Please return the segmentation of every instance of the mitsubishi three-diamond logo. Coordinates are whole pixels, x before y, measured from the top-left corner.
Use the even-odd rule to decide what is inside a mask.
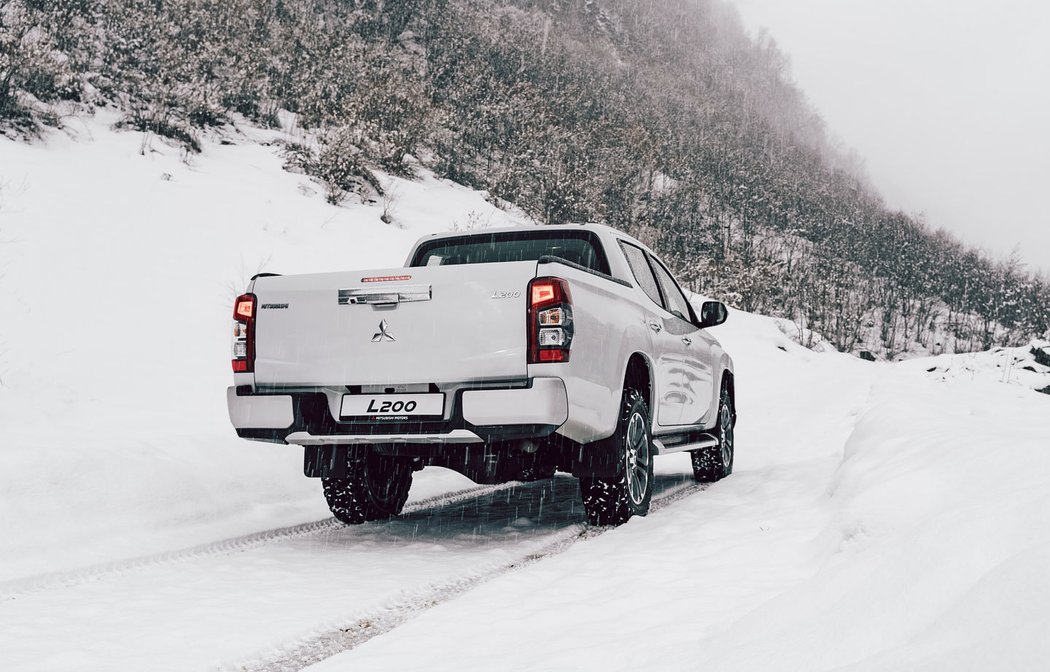
[[[374,343],[384,341],[393,341],[397,340],[388,332],[388,322],[384,319],[379,324],[379,331],[373,335],[371,341]]]

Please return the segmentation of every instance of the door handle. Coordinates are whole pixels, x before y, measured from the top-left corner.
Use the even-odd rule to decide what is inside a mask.
[[[692,341],[689,337],[683,336],[682,338],[682,342],[687,346],[691,345]]]
[[[652,330],[657,333],[661,331],[663,327],[659,324],[655,322],[650,322],[649,325]]]
[[[340,289],[338,293],[338,305],[367,304],[386,307],[395,306],[400,303],[407,302],[430,301],[432,297],[432,285],[407,285],[399,287],[354,288]]]

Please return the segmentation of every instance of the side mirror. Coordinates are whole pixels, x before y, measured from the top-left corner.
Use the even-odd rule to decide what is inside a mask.
[[[700,329],[719,325],[725,322],[728,316],[728,312],[727,307],[723,303],[716,301],[707,301],[702,304],[699,325]]]

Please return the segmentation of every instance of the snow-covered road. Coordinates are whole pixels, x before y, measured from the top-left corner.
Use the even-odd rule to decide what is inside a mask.
[[[562,477],[540,483],[482,488],[417,504],[396,520],[350,528],[327,521],[220,542],[185,551],[0,585],[0,653],[18,669],[205,670],[226,661],[256,666],[299,657],[328,655],[394,626],[419,611],[457,595],[495,576],[546,558],[602,531],[586,528],[574,478]],[[682,475],[661,474],[656,481],[655,507],[701,489]]]

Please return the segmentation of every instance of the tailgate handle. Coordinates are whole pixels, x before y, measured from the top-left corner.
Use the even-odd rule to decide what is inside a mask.
[[[432,285],[407,285],[396,287],[368,287],[344,289],[340,289],[338,293],[338,305],[346,305],[365,304],[377,306],[390,306],[405,302],[428,301],[432,299]]]

